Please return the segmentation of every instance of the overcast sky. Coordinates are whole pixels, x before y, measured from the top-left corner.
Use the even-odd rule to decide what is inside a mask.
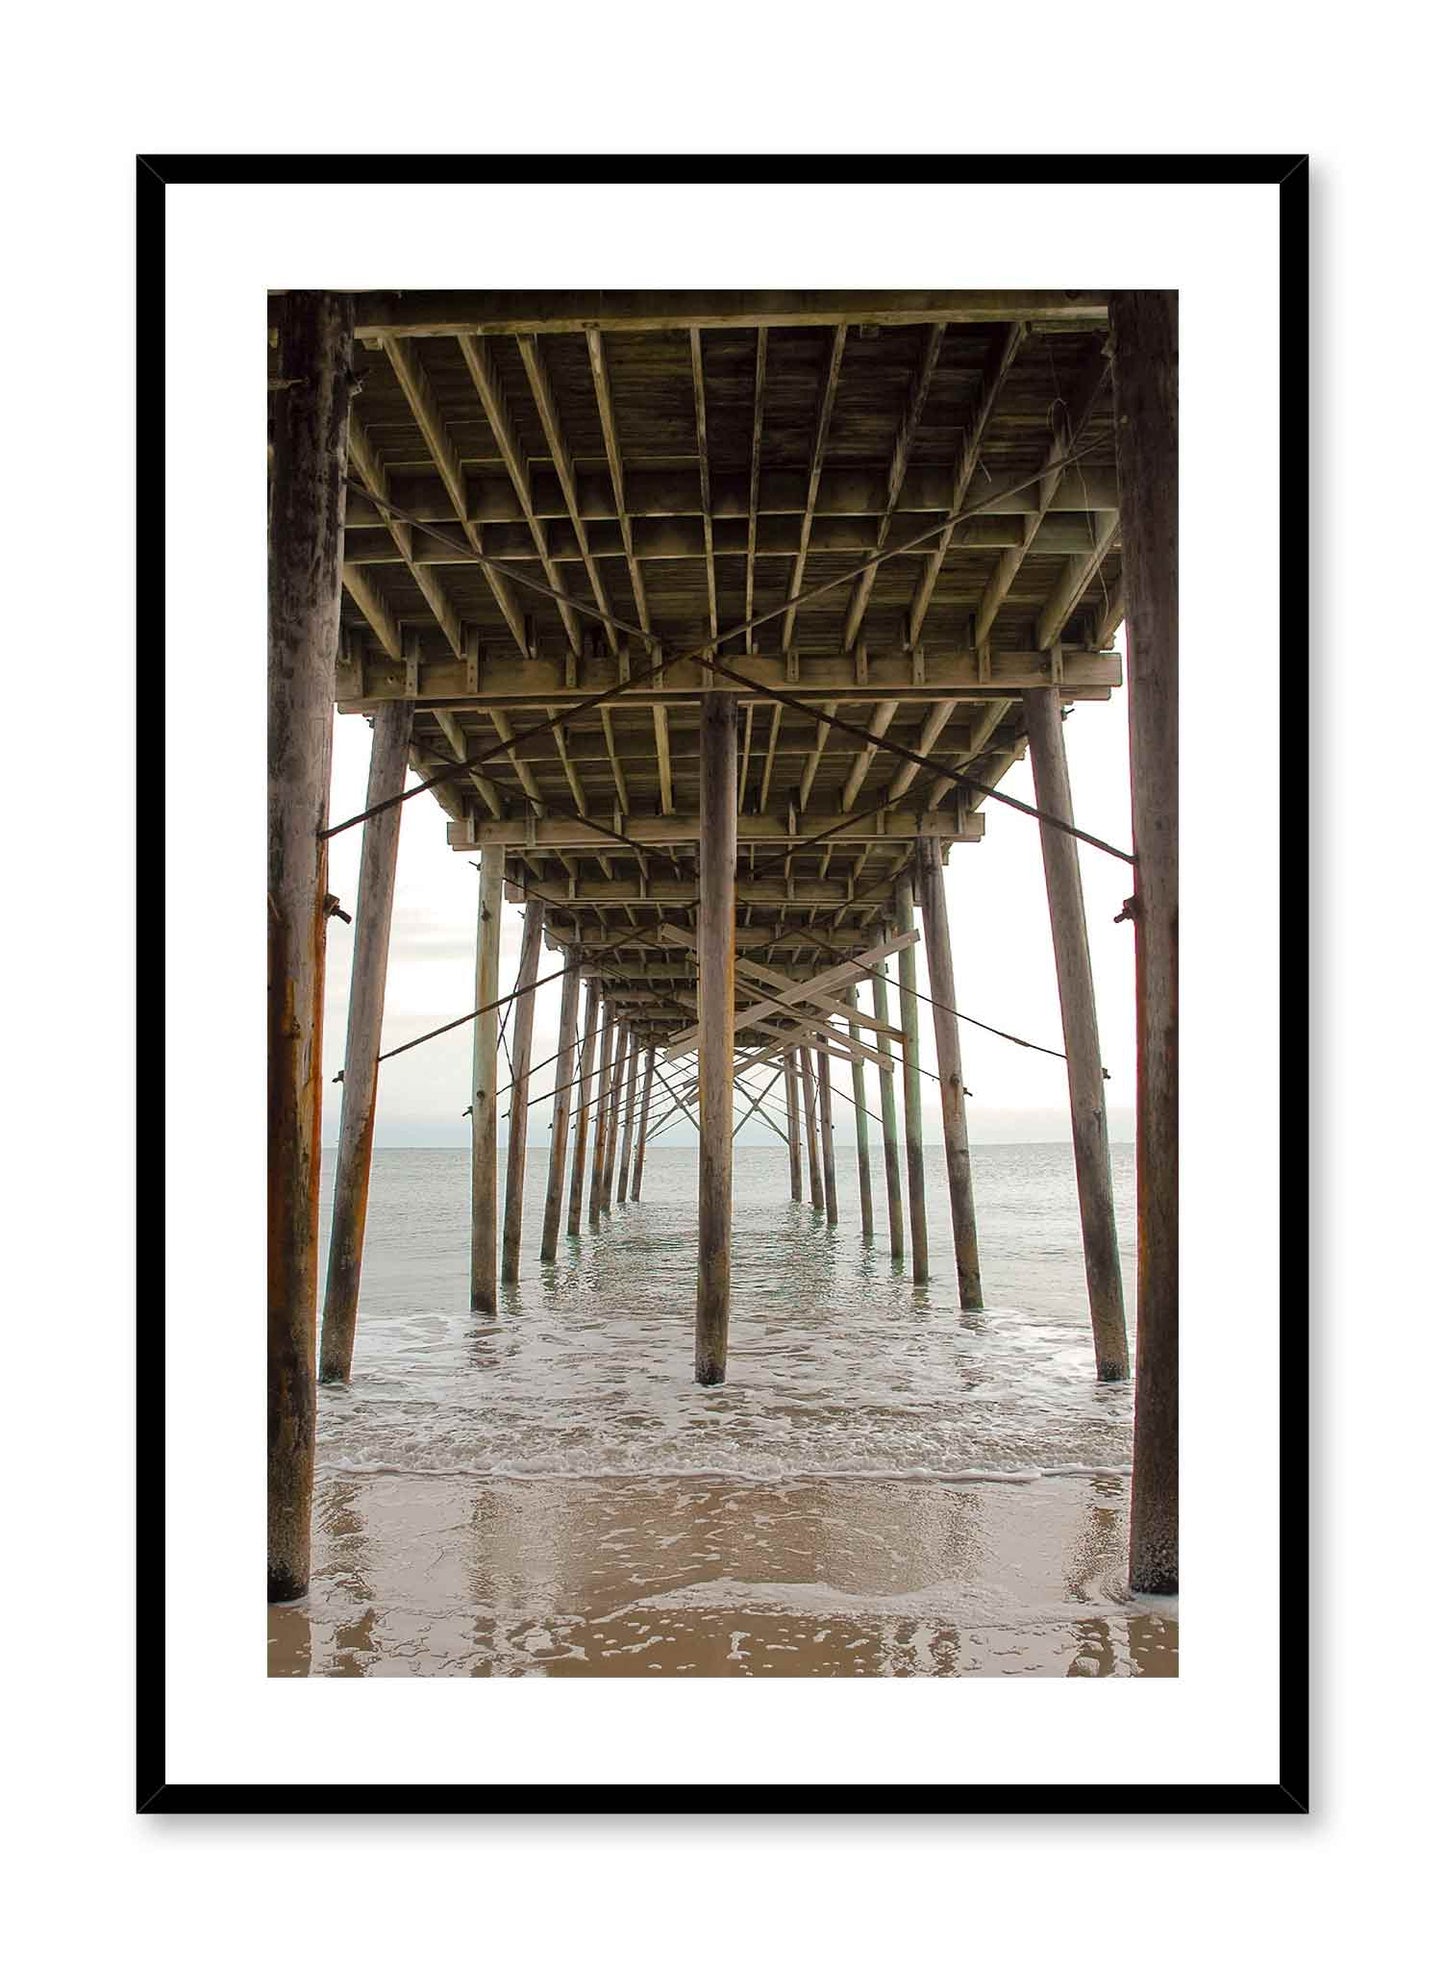
[[[1037,823],[989,799],[984,841],[954,846],[945,874],[960,1010],[1045,1045],[1061,1048],[1059,1011]],[[423,793],[404,805],[386,997],[384,1050],[472,1009],[477,876],[471,859],[446,846],[446,818],[432,796]],[[979,1142],[1069,1139],[1065,1063],[963,1026],[963,1055],[971,1134]],[[1133,933],[1112,921],[1131,886],[1128,866],[1081,843],[1081,860],[1105,1065],[1111,1070],[1110,1125],[1115,1140],[1133,1139]],[[461,1028],[382,1066],[376,1140],[378,1146],[461,1146],[469,1141],[470,1028]],[[1064,722],[1077,824],[1125,848],[1130,842],[1126,705],[1121,690],[1107,704],[1079,703]],[[341,1089],[332,1082],[343,1061],[352,931],[335,921],[329,928],[325,1046],[325,1140],[335,1141]],[[362,716],[336,719],[331,807],[334,822],[364,806],[371,730]],[[330,887],[354,912],[361,829],[352,830],[331,842]],[[560,984],[537,993],[533,1058],[544,1060],[555,1050]],[[505,904],[501,966],[504,991],[515,975],[523,909]],[[1003,789],[1033,800],[1032,768],[1026,759],[1002,780]],[[940,1139],[935,1084],[924,1080],[925,1138]],[[931,1008],[920,1006],[923,1063],[934,1066]],[[551,1104],[533,1106],[531,1138],[545,1139]],[[755,1121],[738,1140],[776,1139]],[[533,1084],[534,1095],[552,1084],[549,1066]],[[666,1141],[683,1146],[692,1132],[681,1126]],[[562,961],[543,952],[543,972]]]

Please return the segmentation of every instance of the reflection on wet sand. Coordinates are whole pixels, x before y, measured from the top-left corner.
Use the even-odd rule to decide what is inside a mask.
[[[307,1605],[273,1613],[269,1672],[280,1675],[825,1675],[890,1676],[992,1674],[1171,1676],[1177,1672],[1177,1627],[1172,1607],[1144,1608],[1124,1588],[1124,1488],[1117,1478],[1051,1478],[1023,1484],[833,1481],[767,1486],[681,1480],[586,1482],[378,1476],[330,1478],[321,1518],[317,1576]]]

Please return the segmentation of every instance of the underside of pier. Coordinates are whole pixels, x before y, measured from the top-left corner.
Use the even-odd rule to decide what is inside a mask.
[[[473,1303],[493,1304],[496,1287],[496,939],[501,898],[527,903],[532,984],[539,943],[561,954],[588,994],[583,1041],[574,983],[557,1071],[553,1129],[574,1130],[572,1229],[591,1130],[593,1214],[640,1187],[653,1079],[698,1056],[667,1098],[696,1106],[701,1143],[697,1379],[725,1375],[734,1082],[762,1062],[785,1075],[795,1195],[801,1191],[800,1129],[832,1215],[832,1097],[865,1067],[877,1073],[889,1161],[890,1238],[902,1254],[894,1080],[902,1100],[914,1227],[922,1225],[913,947],[922,933],[929,963],[960,1299],[981,1301],[942,866],[954,845],[980,843],[997,782],[1032,748],[1059,966],[1100,1376],[1129,1374],[1107,1190],[1107,1149],[1083,914],[1071,902],[1079,849],[1057,728],[1064,705],[1106,698],[1124,679],[1115,637],[1125,613],[1125,515],[1140,489],[1121,484],[1115,434],[1119,298],[1106,293],[364,292],[342,297],[346,431],[335,496],[333,702],[385,728],[393,780],[374,783],[368,830],[396,812],[404,760],[446,811],[450,847],[479,861]],[[317,358],[294,327],[322,296],[272,296],[271,399],[278,444],[295,443]],[[369,1157],[381,988],[373,975],[356,1069],[347,1051],[353,1157]],[[336,1373],[346,1376],[355,1280],[338,1288]],[[554,1140],[547,1213],[554,1249],[568,1159]],[[891,1009],[880,967],[897,952],[900,992]],[[365,1175],[348,1248],[358,1272]],[[1168,368],[1170,352],[1149,344],[1139,361]]]

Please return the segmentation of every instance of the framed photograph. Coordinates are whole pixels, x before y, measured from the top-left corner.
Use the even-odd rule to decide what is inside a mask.
[[[140,499],[164,524],[137,561],[140,639],[165,643],[164,974],[142,979],[143,1041],[167,1058],[164,1181],[144,1194],[142,1271],[167,1291],[140,1323],[139,1811],[1305,1812],[1308,1808],[1306,1310],[1281,1183],[1280,1116],[1304,1106],[1303,1040],[1279,1013],[1304,928],[1280,887],[1280,811],[1303,797],[1301,751],[1281,743],[1281,596],[1306,591],[1307,161],[1301,157],[139,157],[137,176]]]

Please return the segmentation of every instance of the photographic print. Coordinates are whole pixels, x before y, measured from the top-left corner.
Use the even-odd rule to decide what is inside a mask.
[[[1211,1674],[1213,1625],[1190,1604],[1190,1487],[1209,1476],[1180,1462],[1181,1298],[1181,1135],[1181,1065],[1192,1042],[1181,975],[1181,721],[1205,658],[1180,630],[1181,418],[1190,420],[1187,285],[987,286],[960,250],[956,286],[485,285],[388,284],[269,280],[251,315],[253,366],[233,381],[266,459],[266,506],[231,568],[238,584],[266,579],[267,644],[228,682],[264,719],[266,943],[264,971],[236,977],[245,1020],[265,1019],[265,1341],[257,1305],[242,1332],[249,1395],[255,1503],[264,1484],[267,1598],[248,1641],[257,1674],[293,1717],[314,1698],[282,1684],[464,1681],[480,1728],[496,1682],[678,1684],[793,1686],[905,1680],[958,1684],[1181,1683]],[[1069,1694],[1132,1735],[1168,1693]],[[205,160],[155,160],[144,189],[206,182]],[[1293,159],[1223,160],[1279,197]],[[238,1548],[216,1558],[258,1590],[259,1559]],[[346,174],[267,159],[270,181]],[[240,910],[261,909],[254,830]],[[1257,1809],[1299,1809],[1260,1784]]]

